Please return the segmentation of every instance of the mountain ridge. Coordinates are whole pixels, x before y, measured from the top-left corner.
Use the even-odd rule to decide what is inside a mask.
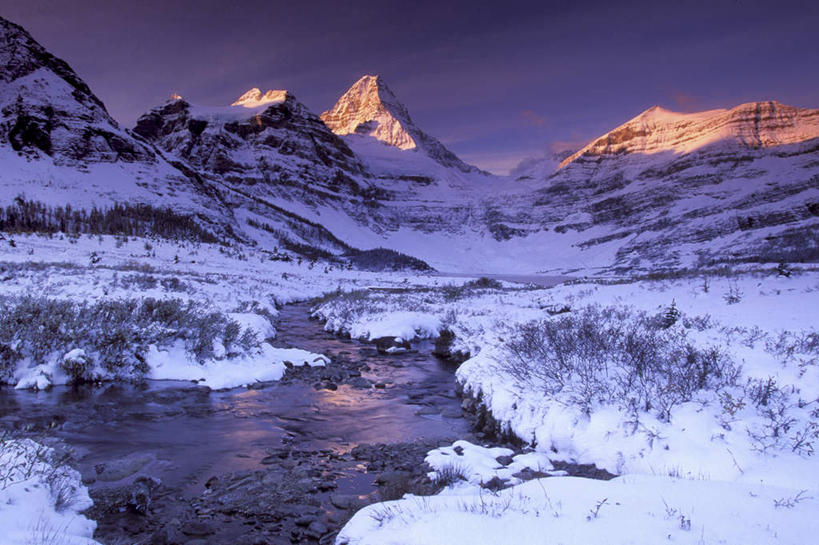
[[[582,157],[587,158],[623,153],[653,153],[669,151],[679,154],[689,153],[708,145],[724,142],[746,148],[760,148],[797,143],[819,137],[819,109],[798,108],[770,100],[745,103],[726,109],[718,109],[687,113],[674,112],[657,106],[648,109],[632,119],[597,138],[561,162],[558,168],[561,169]]]

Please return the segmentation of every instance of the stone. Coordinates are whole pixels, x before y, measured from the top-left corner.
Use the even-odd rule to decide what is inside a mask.
[[[181,532],[186,535],[196,537],[204,537],[215,534],[215,531],[211,525],[200,521],[189,521],[182,524]]]
[[[497,492],[498,491],[508,487],[506,479],[500,479],[496,474],[493,478],[486,482],[481,484],[482,488]]]
[[[340,509],[349,510],[356,509],[363,506],[363,502],[356,495],[339,494],[331,496],[330,501],[333,506]]]
[[[316,520],[309,525],[305,531],[305,535],[318,539],[320,538],[329,531],[326,525],[321,522]]]
[[[295,519],[294,523],[298,526],[305,527],[309,526],[316,521],[317,521],[317,517],[313,515],[306,514],[299,517]]]
[[[496,460],[499,464],[505,467],[513,463],[513,457],[508,455],[497,456]]]
[[[112,482],[121,480],[131,476],[138,472],[150,462],[155,459],[149,455],[136,455],[114,460],[95,466],[98,481]]]

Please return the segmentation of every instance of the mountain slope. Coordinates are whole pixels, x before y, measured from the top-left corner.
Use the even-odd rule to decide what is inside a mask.
[[[221,189],[233,208],[241,228],[257,241],[278,246],[312,245],[321,251],[336,254],[349,250],[348,246],[330,233],[345,230],[358,230],[378,220],[378,189],[369,180],[365,168],[345,143],[288,91],[271,90],[264,93],[254,87],[227,107],[194,105],[177,96],[140,117],[134,131],[167,153],[183,162]]]
[[[744,104],[729,110],[715,110],[692,114],[679,114],[654,107],[596,140],[562,162],[558,170],[534,188],[528,199],[534,216],[545,228],[572,239],[567,254],[575,254],[580,264],[588,255],[606,256],[596,262],[626,268],[659,266],[678,267],[712,262],[737,261],[819,260],[819,110],[800,109],[773,102]]]
[[[106,206],[115,202],[144,203],[160,206],[171,206],[180,213],[195,214],[205,223],[223,223],[229,220],[229,211],[219,202],[218,195],[198,178],[189,176],[169,163],[151,146],[120,127],[110,116],[101,102],[67,64],[44,49],[21,27],[0,17],[0,161],[3,166],[3,175],[0,179],[0,194],[9,202],[19,195],[53,205],[69,205],[90,209],[92,205]]]
[[[367,190],[354,179],[362,173],[362,167],[347,146],[287,91],[269,91],[264,95],[257,89],[251,89],[229,107],[205,107],[192,105],[181,98],[174,99],[140,117],[134,131],[198,169],[227,181],[247,187],[262,184],[267,192],[287,194],[293,186],[322,198],[337,199],[346,191],[357,194]]]

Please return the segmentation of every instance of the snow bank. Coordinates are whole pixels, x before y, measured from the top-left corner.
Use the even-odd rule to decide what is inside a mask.
[[[441,321],[433,315],[421,312],[403,311],[397,311],[387,314],[381,314],[362,318],[351,323],[344,328],[351,337],[359,339],[370,340],[386,337],[393,337],[408,340],[432,338],[439,334],[441,327]],[[332,332],[333,323],[326,323],[324,328]]]
[[[440,447],[429,452],[424,461],[433,469],[429,475],[433,480],[438,479],[447,474],[456,474],[468,483],[475,485],[484,484],[496,479],[513,484],[520,483],[520,478],[514,476],[527,469],[552,475],[560,475],[564,472],[555,471],[547,455],[541,452],[531,452],[513,456],[514,451],[499,447],[489,448],[476,445],[464,440],[458,440],[450,446]]]
[[[24,545],[54,543],[65,545],[99,545],[92,538],[97,524],[79,513],[92,506],[92,502],[78,472],[69,467],[55,462],[53,450],[28,439],[0,441],[0,525],[3,545]]]
[[[668,477],[630,475],[607,481],[568,477],[538,479],[494,494],[476,487],[462,488],[456,493],[427,497],[406,496],[400,500],[371,505],[358,512],[339,534],[335,542],[339,545],[448,545],[453,543],[488,544],[512,543],[518,545],[557,543],[568,545],[608,544],[655,545],[660,542],[703,545],[712,544],[803,545],[819,532],[819,501],[816,494],[798,490],[757,485],[681,479]]]
[[[793,278],[752,276],[611,285],[566,285],[544,292],[543,307],[628,304],[635,310],[661,314],[673,301],[682,313],[682,320],[707,317],[700,329],[692,326],[688,332],[692,343],[718,345],[743,369],[739,382],[747,390],[749,380],[760,380],[763,386],[770,383],[779,401],[755,408],[741,386],[719,394],[701,390],[691,401],[675,406],[666,422],[647,412],[629,412],[610,405],[595,405],[588,414],[561,394],[552,395],[526,387],[508,373],[502,362],[509,357],[501,343],[490,342],[457,370],[458,381],[485,404],[494,417],[519,437],[560,459],[580,463],[593,463],[615,474],[634,473],[681,476],[819,489],[819,464],[811,454],[814,447],[796,447],[800,433],[810,442],[815,442],[818,429],[815,412],[819,405],[819,361],[815,353],[780,353],[774,346],[787,328],[791,336],[816,334],[813,325],[819,322],[819,305],[807,303],[819,299],[816,274],[806,274]],[[724,299],[729,292],[740,293],[739,300],[729,305]]]
[[[191,360],[182,343],[178,343],[168,349],[162,350],[153,345],[149,349],[145,359],[151,369],[147,377],[156,380],[185,380],[198,382],[213,389],[226,389],[261,382],[278,380],[284,375],[287,365],[298,366],[323,366],[331,362],[326,356],[298,349],[275,348],[267,343],[263,343],[258,349],[246,354],[221,360],[211,360],[202,364]]]

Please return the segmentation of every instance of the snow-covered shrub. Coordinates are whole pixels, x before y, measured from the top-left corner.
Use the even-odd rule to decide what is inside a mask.
[[[807,401],[800,398],[798,390],[794,386],[780,387],[772,376],[765,379],[749,379],[744,386],[745,396],[755,408],[762,418],[759,424],[748,429],[748,434],[755,448],[762,452],[772,449],[786,448],[799,455],[813,455],[815,441],[819,439],[819,400]]]
[[[91,304],[37,297],[4,298],[0,303],[0,380],[6,381],[12,377],[20,364],[36,365],[57,360],[63,371],[75,382],[94,380],[102,376],[132,378],[143,376],[149,369],[143,357],[150,345],[166,346],[182,340],[187,351],[202,362],[214,357],[214,342],[220,342],[225,346],[239,347],[248,350],[260,343],[254,331],[242,333],[238,324],[221,313],[201,310],[192,302],[184,302],[178,299],[161,299],[101,300]]]
[[[238,340],[241,333],[242,329],[240,324],[234,320],[229,320],[224,328],[223,343],[227,351],[229,351],[232,345]]]
[[[671,327],[681,318],[681,313],[676,306],[676,301],[672,300],[671,306],[664,312],[662,320],[662,326],[665,330]]]
[[[370,298],[370,294],[368,290],[356,290],[345,292],[339,290],[326,295],[325,299],[330,302],[334,314],[340,322],[348,324],[352,322],[355,317],[366,311],[369,307],[368,302]],[[320,300],[319,304],[323,303]]]
[[[590,306],[576,312],[549,319],[520,324],[514,327],[506,344],[506,356],[502,363],[502,371],[509,374],[521,387],[542,390],[546,395],[566,398],[589,412],[595,403],[613,404],[627,410],[652,411],[661,419],[668,420],[673,407],[692,398],[700,389],[718,392],[737,383],[739,371],[730,358],[715,347],[700,348],[690,342],[685,329],[680,327],[663,328],[656,319],[644,313],[635,313],[625,308]]]
[[[730,305],[739,303],[742,299],[743,295],[742,291],[736,283],[732,283],[729,287],[728,291],[722,296],[725,302]]]
[[[158,281],[156,277],[152,275],[140,274],[135,274],[131,275],[123,276],[120,281],[122,286],[124,289],[139,290],[146,290],[156,288]]]
[[[477,290],[486,289],[501,289],[503,285],[499,281],[486,277],[479,278],[459,285],[457,284],[446,285],[441,288],[441,292],[446,300],[455,300],[460,299],[474,295]]]
[[[184,292],[189,290],[189,286],[184,282],[180,281],[177,277],[168,277],[160,280],[161,285],[165,291]]]
[[[73,383],[81,382],[91,376],[93,371],[93,361],[87,357],[84,350],[80,349],[74,349],[63,356],[60,366],[63,370],[71,379]]]
[[[2,529],[2,543],[12,545],[81,543],[90,545],[96,543],[91,539],[97,524],[80,514],[92,505],[87,488],[82,484],[80,474],[69,465],[71,458],[70,452],[46,446],[36,441],[6,435],[0,436],[0,525]]]
[[[8,434],[3,434],[0,438],[0,491],[31,479],[35,479],[46,485],[50,491],[56,511],[61,512],[74,504],[78,495],[77,482],[72,478],[75,474],[69,464],[70,452],[60,452],[30,439],[17,439]]]
[[[798,332],[782,331],[775,337],[768,337],[765,344],[767,351],[781,359],[784,362],[788,362],[798,360],[801,365],[816,364],[819,359],[819,332],[815,330]]]
[[[432,483],[438,488],[444,488],[449,487],[459,482],[468,480],[468,473],[466,468],[455,460],[437,469]]]

